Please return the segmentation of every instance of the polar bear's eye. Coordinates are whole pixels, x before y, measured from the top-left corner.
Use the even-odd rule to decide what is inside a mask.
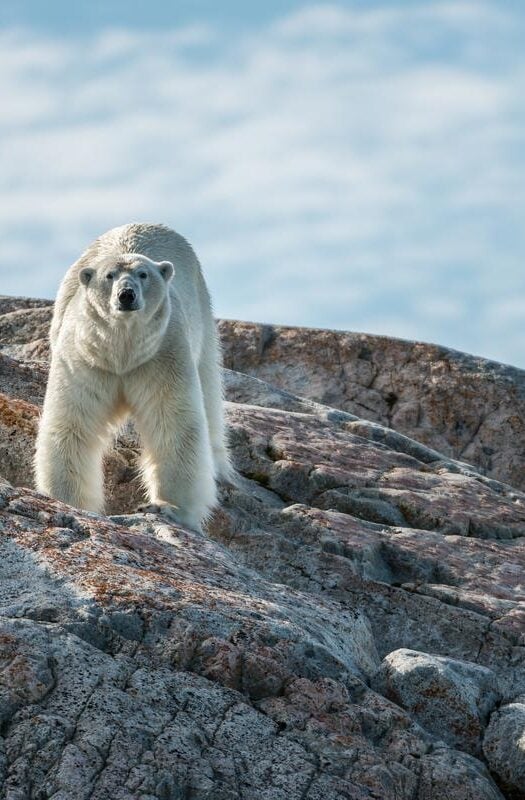
[[[114,273],[110,272],[106,274],[106,279],[110,281],[113,280],[114,276]]]
[[[139,272],[139,277],[141,280],[145,280],[148,276],[147,272],[143,271]]]

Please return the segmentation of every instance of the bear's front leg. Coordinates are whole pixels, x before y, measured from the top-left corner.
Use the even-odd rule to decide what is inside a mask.
[[[150,504],[154,507],[169,507],[166,511],[182,524],[194,530],[201,531],[203,522],[216,502],[216,492],[213,461],[199,379],[196,372],[187,373],[183,380],[169,371],[159,379],[158,373],[150,386],[146,383],[130,402],[143,447],[142,470]]]
[[[74,507],[92,511],[101,511],[104,505],[102,458],[109,431],[109,423],[113,402],[113,393],[108,378],[93,375],[90,370],[77,369],[59,359],[54,359],[51,366],[36,445],[35,464],[35,477],[37,490]]]

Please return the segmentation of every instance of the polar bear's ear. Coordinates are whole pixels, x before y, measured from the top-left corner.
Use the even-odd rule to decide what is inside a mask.
[[[80,283],[87,287],[95,271],[94,269],[87,267],[81,269],[79,273],[79,277]]]
[[[161,261],[158,266],[161,274],[166,282],[169,282],[173,277],[175,272],[174,267],[172,263],[168,261]]]

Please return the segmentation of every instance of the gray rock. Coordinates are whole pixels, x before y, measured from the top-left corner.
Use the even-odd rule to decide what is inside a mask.
[[[481,751],[481,736],[490,714],[499,698],[496,682],[496,677],[492,671],[479,665],[406,649],[399,649],[389,654],[383,661],[372,682],[372,686],[382,694],[405,708],[422,726],[453,747],[478,755]]]
[[[496,775],[500,784],[511,799],[519,800],[525,796],[525,697],[520,701],[503,706],[493,713],[486,731],[483,746],[484,755],[492,772]]]
[[[475,759],[464,753],[447,751],[438,747],[433,753],[422,758],[421,773],[417,796],[417,800],[501,800],[502,795],[491,778],[487,769]]]

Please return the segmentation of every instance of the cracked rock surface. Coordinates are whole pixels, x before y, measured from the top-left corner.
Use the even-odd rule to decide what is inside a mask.
[[[525,797],[525,496],[520,490],[445,453],[370,419],[361,419],[308,387],[309,367],[303,362],[303,395],[236,370],[226,370],[227,409],[233,458],[240,476],[238,484],[221,486],[221,502],[204,537],[155,515],[132,513],[142,499],[134,463],[139,445],[131,425],[121,433],[106,461],[107,516],[86,513],[37,494],[32,488],[31,462],[38,415],[45,385],[49,304],[4,297],[0,302],[0,624],[0,799],[85,800],[521,800]],[[238,359],[246,357],[241,336]],[[271,330],[264,348],[272,348]]]

